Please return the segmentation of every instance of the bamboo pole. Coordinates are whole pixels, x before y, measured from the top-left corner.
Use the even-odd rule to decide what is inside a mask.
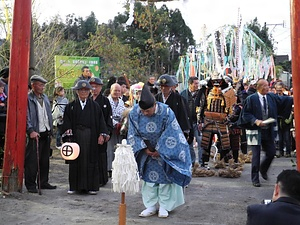
[[[121,202],[119,208],[119,225],[126,225],[126,209],[125,196],[125,192],[122,192],[121,195]]]
[[[299,59],[300,51],[300,36],[299,32],[300,18],[300,1],[298,0],[291,0],[290,3],[291,35],[292,62],[293,89],[294,105],[294,117],[295,121],[296,141],[296,148],[297,164],[297,168],[299,172],[300,170],[300,86],[300,57]]]

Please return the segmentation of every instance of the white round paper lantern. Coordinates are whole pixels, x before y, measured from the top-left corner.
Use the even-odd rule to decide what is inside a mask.
[[[78,144],[74,142],[66,142],[62,145],[60,153],[63,159],[68,160],[74,160],[78,157],[80,152],[80,148]]]

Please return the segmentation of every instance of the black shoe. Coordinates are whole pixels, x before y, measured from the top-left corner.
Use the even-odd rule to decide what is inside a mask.
[[[31,193],[38,193],[38,190],[36,189],[28,189],[28,192]]]
[[[261,175],[264,180],[268,180],[268,176],[266,172],[264,172],[260,171]]]
[[[258,182],[253,182],[253,186],[256,187],[260,187],[262,185]]]
[[[56,189],[56,186],[52,185],[48,183],[47,183],[43,185],[42,184],[41,189]]]

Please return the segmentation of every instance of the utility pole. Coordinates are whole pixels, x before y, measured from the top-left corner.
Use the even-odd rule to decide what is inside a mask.
[[[2,188],[4,192],[22,191],[23,179],[26,138],[26,125],[27,103],[29,64],[30,52],[31,30],[31,0],[15,0],[13,17],[12,36],[9,72],[9,80],[8,105],[6,127],[6,133],[3,170],[2,179]]]
[[[277,26],[282,26],[284,29],[286,25],[284,20],[283,19],[283,23],[268,24],[265,22],[264,24],[265,32],[268,25],[268,27],[273,26],[274,26],[270,32],[268,32],[270,37],[271,35],[271,34]],[[265,40],[266,43],[268,37],[266,35]]]
[[[271,24],[266,24],[265,22],[265,26],[274,26],[272,30],[271,29],[270,33],[277,27],[275,26],[279,26],[279,25],[283,27],[284,29],[286,25],[284,20],[283,23]]]
[[[300,105],[300,61],[299,57],[300,51],[300,36],[299,31],[300,19],[299,15],[300,11],[300,1],[298,0],[291,0],[290,2],[291,24],[291,30],[292,62],[293,80],[293,84],[294,110],[295,128],[296,132],[296,136],[295,140],[300,140]],[[296,141],[296,146],[297,152],[296,150],[297,158],[297,168],[299,172],[300,170],[300,141]]]

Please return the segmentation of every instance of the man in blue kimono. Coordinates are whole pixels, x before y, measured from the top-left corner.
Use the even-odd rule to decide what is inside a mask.
[[[140,175],[143,180],[142,193],[143,202],[146,208],[141,212],[139,216],[146,217],[156,214],[157,210],[156,205],[158,202],[159,206],[158,217],[168,217],[168,212],[181,205],[184,204],[183,187],[189,184],[191,177],[191,159],[189,150],[189,146],[172,110],[166,105],[156,101],[148,88],[144,86],[139,103],[134,106],[129,115],[128,143],[132,145],[138,166]]]
[[[247,129],[246,131],[247,139],[247,144],[252,146],[252,160],[251,179],[254,187],[260,187],[259,172],[261,173],[262,178],[266,180],[268,179],[267,172],[276,153],[275,140],[277,128],[276,121],[279,113],[284,118],[288,118],[292,108],[293,98],[289,96],[278,96],[269,92],[269,87],[268,82],[264,79],[259,79],[257,83],[257,92],[247,97],[240,118],[239,124]],[[260,164],[260,153],[262,148],[265,152],[265,157]],[[268,118],[276,119],[271,123],[267,123]]]

